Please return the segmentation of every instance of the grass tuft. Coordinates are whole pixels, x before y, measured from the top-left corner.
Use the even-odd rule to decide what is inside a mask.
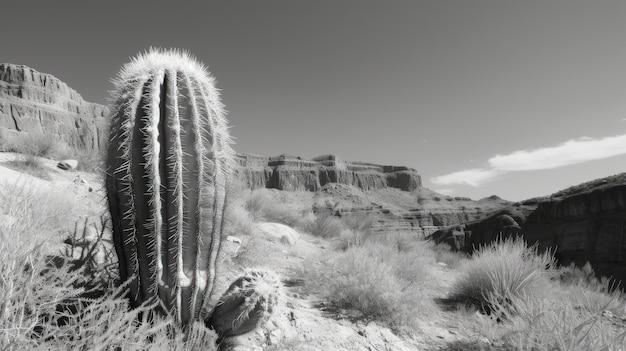
[[[494,301],[503,304],[512,304],[513,299],[525,295],[533,295],[540,292],[542,277],[547,278],[547,271],[555,267],[555,260],[550,252],[538,253],[536,246],[528,247],[521,238],[508,238],[483,246],[474,254],[473,258],[463,268],[464,275],[452,288],[452,299],[457,301],[476,305],[484,311],[489,312],[495,310]]]

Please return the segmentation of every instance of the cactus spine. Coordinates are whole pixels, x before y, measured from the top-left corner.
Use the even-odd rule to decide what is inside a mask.
[[[107,163],[106,183],[108,202],[113,224],[113,237],[122,281],[133,279],[129,285],[131,305],[136,306],[146,302],[157,302],[183,326],[198,318],[203,303],[213,294],[217,259],[220,248],[227,180],[233,158],[227,124],[213,79],[202,65],[186,54],[174,51],[150,50],[124,66],[115,80],[114,100],[111,110],[111,127]]]
[[[215,330],[221,339],[246,333],[267,321],[279,303],[282,296],[282,285],[277,275],[271,271],[262,269],[247,269],[242,276],[232,283],[222,297],[209,318],[205,322],[207,326]]]

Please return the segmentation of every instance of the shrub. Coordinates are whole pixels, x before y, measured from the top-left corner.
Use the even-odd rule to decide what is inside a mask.
[[[39,158],[36,156],[25,154],[23,154],[14,160],[3,162],[2,165],[8,168],[15,170],[19,172],[25,173],[38,178],[46,180],[50,180],[50,176],[46,167],[43,166]]]
[[[556,294],[547,298],[530,297],[514,298],[519,314],[511,319],[507,328],[511,330],[502,337],[503,341],[512,348],[518,350],[622,350],[626,342],[626,330],[615,325],[615,320],[601,312],[607,309],[611,303],[600,306],[593,306],[588,303],[580,303],[585,300],[594,300],[585,289],[577,289],[569,294]],[[508,306],[497,304],[496,308],[503,310]],[[619,302],[623,305],[623,300]]]
[[[312,234],[324,238],[331,238],[338,237],[345,229],[345,228],[341,221],[337,218],[329,215],[325,215],[317,218],[310,224],[308,230]]]
[[[512,302],[514,298],[525,295],[532,295],[539,292],[540,287],[539,282],[546,273],[546,269],[552,269],[555,264],[554,258],[550,252],[539,254],[536,246],[528,247],[521,238],[506,238],[481,247],[463,269],[465,275],[453,285],[451,297],[460,302],[464,302],[476,305],[486,312],[494,311],[494,301],[509,305],[513,308]]]
[[[298,210],[283,203],[278,199],[272,197],[267,189],[260,189],[253,192],[247,200],[244,208],[250,213],[254,221],[276,222],[285,224],[291,226],[297,225],[303,216],[302,210]]]
[[[370,240],[359,246],[350,247],[343,251],[333,251],[324,259],[324,266],[308,267],[304,270],[305,283],[310,290],[320,295],[334,307],[360,311],[365,319],[375,319],[397,331],[401,331],[415,327],[415,317],[431,309],[431,300],[424,297],[421,292],[424,286],[432,284],[433,280],[425,266],[435,263],[431,258],[421,255],[419,250],[403,252],[399,252],[396,247],[382,241]]]
[[[48,158],[63,157],[70,155],[72,150],[66,143],[62,141],[60,137],[49,134],[30,132],[19,132],[6,135],[6,138],[0,146],[1,150],[7,152],[12,152]]]

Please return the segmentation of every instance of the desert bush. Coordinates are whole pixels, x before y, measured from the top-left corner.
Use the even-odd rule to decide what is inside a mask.
[[[566,294],[556,293],[552,296],[544,297],[527,296],[514,298],[518,313],[510,319],[505,327],[508,331],[503,334],[502,341],[511,348],[518,350],[581,350],[623,350],[626,343],[626,330],[616,324],[616,320],[605,312],[613,302],[609,301],[604,305],[600,306],[589,302],[597,299],[588,295],[590,291],[583,289],[576,289]],[[499,302],[494,301],[494,307],[504,311],[508,307]],[[614,295],[611,299],[616,302]]]
[[[345,229],[343,223],[337,218],[333,216],[327,215],[323,215],[325,216],[316,217],[314,221],[312,221],[307,229],[310,233],[316,236],[324,238],[331,238],[338,237]]]
[[[419,250],[403,252],[398,251],[396,247],[382,241],[370,240],[359,246],[353,246],[344,251],[334,251],[322,260],[323,266],[308,267],[304,269],[305,285],[313,292],[320,295],[334,307],[360,311],[365,319],[377,320],[397,331],[401,331],[414,327],[415,316],[419,314],[424,315],[425,311],[431,308],[429,305],[430,301],[421,294],[422,289],[433,282],[427,266],[434,264],[433,259],[421,255]]]
[[[355,214],[351,214],[346,216],[341,217],[341,221],[346,228],[353,231],[363,233],[364,235],[368,235],[372,233],[373,227],[377,220],[377,218],[375,215]]]
[[[37,156],[25,154],[22,154],[14,160],[3,162],[2,165],[8,168],[24,173],[28,174],[41,179],[48,180],[51,178],[46,167],[42,165],[41,160]]]
[[[0,152],[13,152],[22,154],[24,157],[31,156],[42,157],[55,160],[72,159],[78,160],[78,170],[90,172],[102,171],[104,162],[104,152],[92,151],[88,151],[71,147],[58,136],[41,133],[28,133],[24,132],[10,133],[5,132],[0,137]],[[106,149],[103,146],[102,150]]]
[[[254,221],[276,222],[285,224],[291,226],[296,226],[300,222],[304,215],[302,209],[297,209],[289,206],[272,197],[269,192],[264,189],[260,189],[253,192],[247,200],[244,208],[250,213]]]
[[[7,137],[0,146],[1,150],[7,152],[12,152],[48,158],[65,158],[72,154],[72,150],[66,143],[62,141],[60,137],[49,134],[39,133],[31,133],[21,132],[19,133],[14,133]]]
[[[460,302],[474,304],[487,312],[494,311],[493,301],[497,301],[504,304],[508,303],[510,308],[514,309],[512,302],[515,297],[526,295],[532,296],[540,291],[543,278],[547,278],[546,273],[548,269],[552,269],[556,264],[551,252],[539,253],[536,246],[528,247],[521,238],[506,238],[481,247],[463,269],[464,276],[455,283],[452,289],[452,298]]]

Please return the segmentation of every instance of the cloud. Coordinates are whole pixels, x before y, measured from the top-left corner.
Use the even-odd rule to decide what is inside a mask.
[[[516,151],[507,155],[498,154],[488,160],[489,168],[479,168],[464,170],[433,178],[430,181],[438,185],[467,185],[477,187],[509,172],[552,169],[611,157],[626,154],[626,135],[595,139],[587,137],[570,140],[556,146],[527,150]]]
[[[472,169],[464,170],[441,176],[436,177],[431,179],[431,182],[438,185],[447,185],[456,184],[467,185],[476,187],[492,180],[501,174],[502,172],[493,169],[489,170],[478,168]]]
[[[488,160],[490,166],[495,170],[508,171],[520,171],[537,170],[557,168],[570,165],[626,154],[626,135],[609,137],[600,139],[582,138],[568,141],[555,147],[540,148],[528,151],[529,150],[516,151],[508,155],[497,155]]]

